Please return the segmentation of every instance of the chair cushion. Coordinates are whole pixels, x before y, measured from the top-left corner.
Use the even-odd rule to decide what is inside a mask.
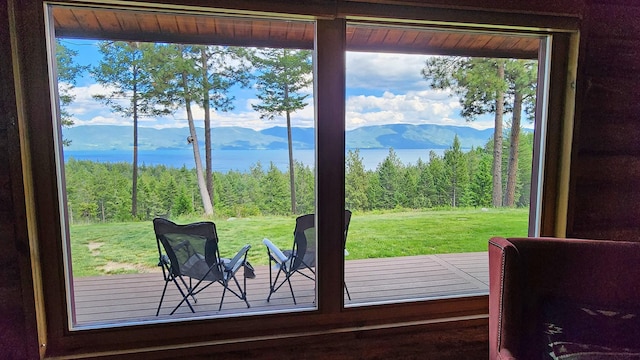
[[[590,304],[580,304],[563,301],[547,301],[544,306],[543,329],[546,349],[543,358],[548,359],[579,360],[620,359],[640,359],[640,309],[628,309]]]

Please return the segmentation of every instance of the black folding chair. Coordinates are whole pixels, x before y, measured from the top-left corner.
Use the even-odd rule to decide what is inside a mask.
[[[246,296],[246,277],[252,277],[252,269],[246,260],[250,245],[243,246],[232,259],[220,258],[218,246],[218,238],[214,222],[199,222],[183,225],[179,225],[162,218],[155,218],[153,222],[159,256],[159,265],[162,269],[165,282],[156,315],[158,317],[169,282],[174,283],[183,298],[170,313],[173,314],[185,302],[193,313],[196,313],[189,298],[195,303],[197,302],[196,295],[215,283],[221,284],[223,288],[218,311],[221,310],[227,290],[250,306]],[[236,273],[241,267],[245,268],[242,287],[236,276]],[[235,284],[237,289],[235,290],[230,287],[231,282]]]
[[[282,287],[285,283],[288,284],[294,303],[297,304],[290,278],[297,273],[315,282],[315,261],[316,257],[315,214],[306,214],[296,218],[296,223],[294,231],[294,239],[292,249],[282,251],[268,239],[264,237],[263,242],[267,248],[270,265],[269,269],[270,281],[270,291],[267,301],[270,301],[271,296]],[[351,211],[345,209],[345,224],[343,246],[344,247],[351,215]],[[345,283],[344,285],[349,300],[351,298]],[[273,269],[278,269],[274,277],[273,273]]]

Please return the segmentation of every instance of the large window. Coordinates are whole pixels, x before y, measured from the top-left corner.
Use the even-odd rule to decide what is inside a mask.
[[[56,355],[98,353],[116,356],[134,349],[141,351],[232,344],[236,347],[272,339],[385,328],[403,324],[432,324],[455,320],[484,322],[488,314],[486,290],[430,295],[422,292],[378,299],[362,297],[381,289],[358,282],[382,279],[375,271],[391,274],[405,262],[402,249],[375,256],[364,253],[375,247],[361,236],[366,233],[383,249],[388,239],[375,239],[384,218],[410,220],[396,235],[409,229],[424,237],[419,209],[358,209],[348,188],[349,164],[353,150],[355,97],[375,101],[380,93],[360,93],[350,76],[355,70],[352,56],[365,54],[356,66],[371,70],[371,81],[392,80],[402,62],[395,62],[382,77],[376,77],[370,63],[382,54],[449,55],[478,58],[538,59],[536,108],[532,144],[530,209],[519,209],[529,221],[518,234],[553,235],[562,215],[556,208],[567,182],[558,165],[568,153],[570,115],[572,62],[573,32],[541,30],[567,25],[554,19],[519,19],[511,28],[509,16],[500,17],[499,33],[490,18],[481,18],[482,26],[461,24],[455,11],[439,13],[437,22],[430,22],[428,9],[418,8],[413,22],[404,13],[402,27],[393,21],[393,12],[345,8],[336,18],[334,6],[303,10],[264,5],[251,11],[164,6],[136,3],[135,7],[89,6],[45,2],[45,10],[30,4],[25,14],[38,13],[46,20],[39,23],[48,29],[49,74],[44,71],[44,39],[39,35],[13,34],[35,40],[19,54],[21,60],[43,65],[21,70],[21,104],[29,139],[23,166],[35,182],[25,182],[35,204],[29,219],[40,252],[34,284],[42,289],[38,315],[43,351]],[[181,224],[211,219],[217,226],[221,257],[230,258],[243,244],[251,244],[248,259],[257,276],[247,279],[250,308],[228,293],[222,308],[218,310],[222,288],[216,284],[199,295],[194,314],[184,305],[174,314],[155,315],[164,285],[151,218],[167,217]],[[237,109],[225,112],[214,102],[226,100],[211,94],[208,113],[205,102],[196,100],[197,81],[187,88],[171,88],[177,82],[205,74],[192,65],[219,48],[243,53],[256,51],[252,69],[248,87],[237,81],[226,99]],[[264,101],[288,91],[261,91],[260,75],[266,75],[268,49],[294,55],[314,70],[300,75],[307,82],[295,91],[307,105],[290,113],[274,110],[272,121]],[[305,232],[315,253],[310,279],[296,274],[267,300],[269,292],[269,270],[279,270],[269,259],[263,239],[268,238],[288,257],[297,216],[313,213],[315,231]],[[120,91],[115,81],[97,81],[133,72],[137,61],[146,64],[138,69],[137,86]],[[230,167],[222,168],[223,153],[261,143],[259,154],[249,154],[247,162],[236,152]],[[349,262],[363,260],[373,264],[362,278],[351,276]],[[211,114],[211,171],[207,170],[205,116]],[[429,42],[436,51],[426,53],[418,41],[432,29],[446,38],[433,36]],[[77,128],[116,122],[125,126],[89,133]],[[117,49],[130,52],[106,68],[99,66],[107,53],[121,54]],[[182,299],[170,281],[165,300],[167,308]],[[215,72],[227,65],[238,67],[245,63],[241,56],[211,67]],[[209,215],[205,192],[209,172],[213,189],[209,194],[213,215]],[[386,131],[376,136],[364,134],[359,141],[392,139]],[[405,247],[419,257],[430,254],[415,243]],[[352,210],[344,251],[345,208]],[[383,89],[381,97],[400,94],[392,83]],[[97,156],[108,148],[114,161],[108,163]],[[380,27],[412,31],[381,35]],[[284,161],[268,157],[271,151],[285,151]],[[396,114],[388,112],[382,125],[393,125]],[[93,61],[79,61],[85,51],[93,52]],[[441,161],[456,146],[444,144]],[[189,155],[183,159],[171,159],[180,148]],[[397,151],[384,147],[382,162]],[[485,48],[470,53],[463,51],[484,42]],[[135,97],[141,106],[137,111],[127,107]],[[52,97],[41,96],[50,79]],[[457,196],[446,205],[452,207],[467,198]],[[197,148],[201,152],[202,176],[197,168]],[[18,14],[19,28],[26,26],[26,15]],[[523,45],[526,39],[535,39],[535,50]],[[461,223],[469,214],[452,212]],[[269,124],[261,131],[252,125],[258,122]],[[426,91],[431,91],[425,78],[419,81]],[[463,41],[460,28],[473,37]],[[291,120],[291,142],[285,132]],[[431,287],[438,290],[446,284],[434,282]],[[288,164],[291,147],[295,164]],[[452,272],[473,271],[460,266]],[[441,230],[454,231],[452,222]],[[181,65],[170,71],[174,59]],[[349,20],[349,10],[359,15]]]
[[[546,93],[537,91],[540,83],[544,89],[544,62],[540,76],[538,62],[541,46],[549,39],[535,34],[515,34],[454,30],[446,31],[437,28],[396,26],[350,23],[347,27],[347,50],[346,73],[346,143],[345,206],[354,212],[348,231],[345,281],[352,286],[344,287],[348,306],[488,294],[487,239],[493,236],[520,237],[535,233],[539,221],[536,198],[541,189],[531,185],[542,169],[534,163],[533,153],[542,154],[544,137],[533,135],[545,125],[546,114],[536,112],[536,103],[545,101]],[[510,56],[505,48],[491,55],[498,43],[520,45]]]
[[[294,47],[313,45],[313,22],[166,13],[139,13],[132,11],[53,6],[49,9],[54,19],[56,71],[59,114],[54,125],[63,141],[58,143],[66,249],[70,260],[66,268],[72,327],[204,317],[226,317],[288,309],[315,309],[315,234],[312,220],[301,247],[295,232],[298,216],[315,213],[315,135],[312,49]],[[152,219],[163,218],[181,225],[208,220],[215,224],[217,247],[221,259],[232,259],[243,246],[250,245],[245,264],[233,279],[216,278],[217,267],[208,260],[201,265],[214,266],[208,273],[191,272],[195,238],[174,246],[157,237]],[[95,26],[108,17],[116,18],[122,32],[132,25],[142,30],[123,42],[105,31],[69,33],[80,17],[92,19]],[[184,28],[184,42],[148,41],[175,22]],[[199,287],[204,290],[183,300],[188,291]],[[146,18],[156,21],[160,28],[147,27]],[[237,46],[254,42],[264,46]],[[180,259],[181,248],[185,248],[185,259]],[[204,250],[195,255],[209,257]],[[204,276],[205,282],[195,285]],[[214,284],[204,287],[213,278]]]

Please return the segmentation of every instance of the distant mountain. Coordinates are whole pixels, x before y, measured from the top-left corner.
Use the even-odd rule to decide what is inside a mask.
[[[346,135],[347,147],[353,149],[357,148],[386,149],[392,147],[396,149],[445,149],[450,147],[456,134],[459,138],[462,148],[483,147],[493,134],[493,129],[481,130],[460,126],[392,124],[393,125],[367,126],[348,131]],[[287,132],[285,127],[274,127],[258,131],[241,127],[214,127],[212,131],[212,144],[215,149],[259,150],[264,149],[287,149]],[[64,139],[72,140],[68,150],[99,150],[130,149],[133,145],[132,128],[127,126],[97,125],[91,126],[85,125],[63,129]],[[187,141],[189,134],[189,128],[174,128],[160,129],[140,127],[138,133],[138,149],[143,150],[168,149],[184,149],[190,147]],[[314,128],[292,128],[292,137],[295,149],[314,149]],[[200,144],[204,147],[204,128],[197,128],[197,134]]]
[[[395,149],[445,149],[451,147],[455,135],[458,135],[462,148],[467,148],[484,146],[493,134],[493,129],[479,130],[469,127],[425,124],[420,125],[398,124],[390,124],[392,125],[369,126],[361,127],[347,132],[346,137],[348,148],[388,148],[392,147]]]

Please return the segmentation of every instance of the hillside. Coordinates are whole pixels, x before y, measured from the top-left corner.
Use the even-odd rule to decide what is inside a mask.
[[[346,132],[347,148],[374,149],[445,149],[451,146],[454,136],[458,135],[463,148],[484,146],[494,133],[492,129],[481,130],[457,126],[393,124],[394,125],[366,126]],[[263,149],[287,149],[286,127],[274,127],[258,131],[241,127],[214,127],[212,131],[212,141],[214,149],[258,150]],[[63,129],[64,139],[72,140],[68,150],[101,150],[130,149],[133,145],[132,127],[103,125],[105,126],[77,126]],[[189,134],[188,128],[174,128],[160,129],[139,127],[138,149],[143,150],[170,149],[184,149],[190,146],[187,141]],[[292,128],[292,136],[295,149],[314,149],[314,128]],[[204,147],[204,129],[197,128],[199,144]]]

